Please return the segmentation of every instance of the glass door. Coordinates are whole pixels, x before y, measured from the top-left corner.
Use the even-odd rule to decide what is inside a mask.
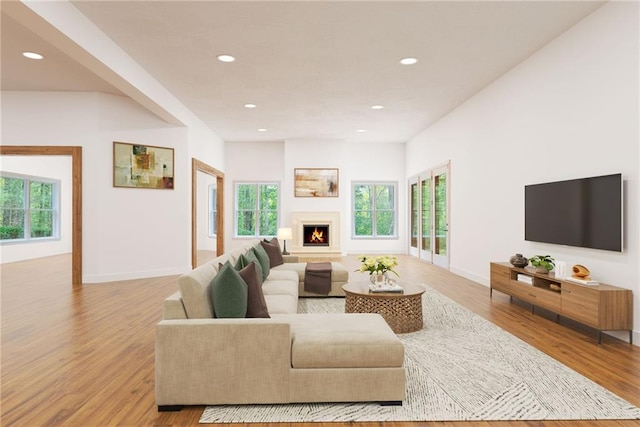
[[[446,166],[432,170],[433,192],[433,215],[432,226],[435,238],[432,251],[433,257],[433,263],[445,268],[449,269],[449,223],[448,208],[449,204],[448,187],[448,163]]]
[[[432,234],[433,229],[432,224],[432,210],[433,206],[432,199],[432,180],[429,175],[420,181],[421,195],[421,208],[420,212],[421,218],[421,230],[420,253],[420,258],[427,261],[432,262]]]
[[[409,183],[410,191],[410,222],[411,232],[409,254],[447,269],[449,268],[449,254],[450,250],[449,239],[449,174],[450,162],[445,165],[426,171],[415,178],[410,179]]]
[[[419,208],[420,198],[418,183],[418,178],[416,177],[409,180],[409,187],[410,191],[409,195],[410,205],[410,240],[409,254],[418,257],[419,255],[419,243],[418,238],[420,231],[419,227],[420,221],[420,212]]]

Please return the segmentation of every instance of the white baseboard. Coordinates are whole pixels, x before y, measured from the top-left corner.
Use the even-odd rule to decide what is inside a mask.
[[[101,283],[126,280],[130,280],[177,275],[183,274],[192,270],[191,265],[183,268],[173,268],[160,270],[144,271],[139,271],[100,275],[83,275],[82,282],[89,284],[97,284]]]
[[[490,283],[489,282],[489,278],[480,276],[454,266],[450,266],[450,272],[483,285],[489,287]]]

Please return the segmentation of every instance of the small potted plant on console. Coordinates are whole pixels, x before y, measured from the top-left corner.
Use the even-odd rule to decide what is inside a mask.
[[[554,258],[548,255],[535,255],[529,258],[530,264],[534,267],[536,272],[539,273],[548,274],[555,266]]]

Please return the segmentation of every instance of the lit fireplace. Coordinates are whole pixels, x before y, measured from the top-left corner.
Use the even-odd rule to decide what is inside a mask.
[[[329,224],[319,225],[309,225],[305,224],[303,227],[303,246],[329,246]]]

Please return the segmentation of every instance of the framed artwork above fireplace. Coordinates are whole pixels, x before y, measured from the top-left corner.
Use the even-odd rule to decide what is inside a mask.
[[[339,183],[339,170],[336,168],[294,168],[294,197],[338,197]]]

